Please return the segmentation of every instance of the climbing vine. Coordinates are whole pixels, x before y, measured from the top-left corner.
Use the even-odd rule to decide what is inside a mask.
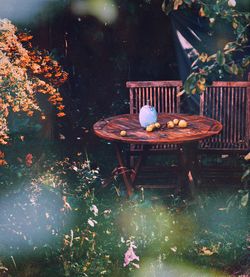
[[[193,94],[200,93],[205,90],[207,85],[213,80],[213,76],[221,77],[225,74],[241,78],[243,77],[244,72],[248,67],[250,63],[250,56],[245,54],[245,49],[248,44],[248,36],[250,21],[250,12],[238,11],[236,0],[219,0],[215,1],[207,0],[172,0],[168,1],[164,0],[162,7],[163,11],[168,15],[170,12],[182,9],[187,9],[196,8],[200,17],[204,18],[207,22],[211,30],[215,27],[217,22],[223,22],[231,27],[233,38],[232,40],[225,43],[221,49],[217,49],[217,52],[213,53],[200,52],[191,66],[191,72],[184,84],[184,91],[188,94]],[[236,57],[239,52],[243,53],[240,58]]]

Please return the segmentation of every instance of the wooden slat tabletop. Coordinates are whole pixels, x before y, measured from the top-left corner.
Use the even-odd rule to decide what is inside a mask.
[[[152,132],[148,132],[140,126],[139,119],[137,114],[123,114],[100,120],[94,124],[93,128],[96,135],[108,141],[113,141],[136,144],[164,144],[168,143],[173,144],[180,144],[198,140],[218,134],[222,129],[222,125],[219,121],[203,116],[197,115],[175,114],[158,114],[158,121],[161,125],[161,129],[157,129]],[[187,121],[189,125],[185,128],[175,127],[173,129],[169,129],[166,127],[166,123],[171,120],[176,119],[183,119]],[[127,135],[123,137],[119,134],[123,130],[127,131]]]

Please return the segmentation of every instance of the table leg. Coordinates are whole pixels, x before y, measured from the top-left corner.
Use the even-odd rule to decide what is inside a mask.
[[[136,163],[135,164],[132,172],[131,177],[132,184],[134,184],[136,179],[138,175],[138,173],[141,167],[142,162],[145,162],[148,154],[149,147],[146,145],[141,146],[143,147],[142,151],[140,151],[140,154],[138,158]]]
[[[198,172],[197,171],[197,150],[198,144],[193,142],[192,143],[188,143],[183,145],[180,150],[180,164],[182,173],[179,177],[179,184],[183,187],[185,188],[186,183],[187,184],[189,185],[189,189],[191,193],[191,196],[195,196],[196,192]]]
[[[130,177],[130,175],[127,170],[123,170],[122,173],[123,178],[126,188],[128,196],[129,198],[132,195],[133,191],[132,181]],[[126,168],[125,163],[122,156],[122,152],[119,144],[118,143],[114,143],[115,146],[117,159],[120,167],[122,168]]]

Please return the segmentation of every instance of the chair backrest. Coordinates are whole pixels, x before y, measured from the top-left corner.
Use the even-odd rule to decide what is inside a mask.
[[[126,83],[127,88],[129,88],[130,94],[130,113],[135,114],[139,113],[141,107],[147,104],[147,100],[150,100],[150,104],[155,107],[158,113],[180,113],[180,97],[178,94],[180,91],[182,85],[182,81],[131,81]]]
[[[218,135],[202,141],[200,145],[202,149],[214,150],[245,151],[249,150],[250,142],[250,81],[247,82],[213,82],[212,86],[207,87],[206,91],[200,96],[200,114],[213,118],[219,121],[223,124],[223,131]]]

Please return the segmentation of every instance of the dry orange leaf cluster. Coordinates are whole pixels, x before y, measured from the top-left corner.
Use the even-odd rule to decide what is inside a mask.
[[[6,165],[7,163],[5,160],[5,156],[4,152],[0,151],[0,166]]]
[[[1,19],[0,22],[0,144],[7,144],[8,140],[8,132],[9,132],[7,120],[10,110],[14,112],[23,112],[32,117],[35,111],[42,111],[36,97],[37,93],[42,93],[48,95],[48,101],[58,109],[58,117],[61,117],[65,115],[64,111],[63,98],[58,90],[59,86],[67,80],[68,74],[62,70],[62,67],[51,57],[47,51],[34,49],[31,42],[32,36],[26,33],[18,33],[16,28],[8,19]],[[45,119],[45,115],[42,113],[40,118]]]

